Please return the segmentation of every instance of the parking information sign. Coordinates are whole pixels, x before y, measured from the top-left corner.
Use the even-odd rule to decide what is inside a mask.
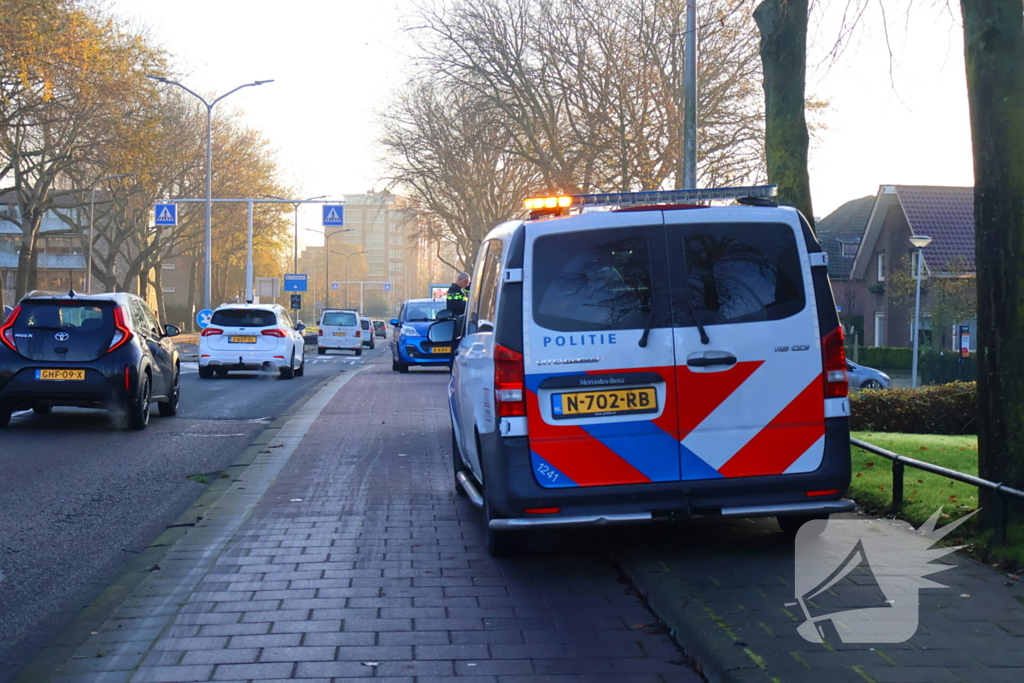
[[[168,204],[155,204],[154,210],[155,220],[155,225],[162,226],[177,226],[177,209],[176,204],[170,203]]]
[[[209,309],[205,309],[198,312],[196,316],[196,320],[199,327],[203,329],[209,326],[212,317],[213,311]]]
[[[306,274],[284,274],[284,291],[295,292],[304,292],[308,290],[308,280]]]
[[[322,205],[322,212],[323,219],[322,224],[325,227],[336,227],[344,225],[344,205]]]

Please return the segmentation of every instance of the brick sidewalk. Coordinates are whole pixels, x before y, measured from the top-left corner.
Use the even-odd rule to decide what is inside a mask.
[[[479,682],[562,681],[695,682],[701,679],[681,661],[681,654],[587,532],[538,535],[530,558],[498,561],[485,554],[481,513],[453,492],[448,415],[444,395],[448,374],[432,372],[393,373],[380,361],[334,382],[303,407],[215,506],[61,670],[59,683],[148,683],[185,681],[377,678],[392,681],[433,681],[456,676]]]

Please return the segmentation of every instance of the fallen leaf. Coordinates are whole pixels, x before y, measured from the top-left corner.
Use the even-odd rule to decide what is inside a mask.
[[[928,448],[924,446],[922,446],[921,445],[920,450],[928,450]]]
[[[873,462],[869,462],[864,464],[866,465],[864,466],[869,467],[873,467],[874,463]]]
[[[646,625],[642,624],[635,624],[631,626],[631,629],[634,630],[642,629],[646,627]]]
[[[918,482],[916,483],[924,483],[924,480],[920,479],[916,481]]]
[[[862,477],[863,475],[863,473],[858,473],[857,472],[856,477]]]
[[[1008,575],[1007,579],[1008,578],[1014,581],[1020,580],[1018,575]]]
[[[883,485],[881,485],[880,484],[879,489],[884,491],[886,487]]]

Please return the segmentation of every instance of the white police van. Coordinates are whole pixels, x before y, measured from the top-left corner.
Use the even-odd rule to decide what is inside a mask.
[[[521,551],[529,528],[635,523],[700,516],[743,517],[773,516],[790,532],[807,520],[853,509],[853,502],[842,499],[850,480],[849,408],[843,336],[826,270],[827,259],[805,219],[795,210],[774,204],[775,186],[527,199],[532,218],[500,224],[485,237],[475,267],[472,292],[463,320],[436,322],[427,333],[437,343],[459,337],[449,389],[456,488],[485,510],[489,549],[494,555]],[[718,199],[737,200],[731,207],[696,204]]]

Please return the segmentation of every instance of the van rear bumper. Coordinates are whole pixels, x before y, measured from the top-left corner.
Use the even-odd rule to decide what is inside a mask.
[[[809,473],[755,477],[570,488],[542,488],[536,481],[532,472],[528,437],[504,438],[495,433],[480,435],[487,497],[493,509],[492,528],[506,529],[539,526],[579,526],[639,523],[661,519],[680,519],[692,517],[754,517],[800,515],[823,515],[854,510],[854,502],[842,499],[850,482],[850,454],[848,418],[826,419],[825,453],[819,469]],[[560,508],[556,514],[528,514],[526,509]],[[834,491],[834,494],[809,496],[808,492]]]

